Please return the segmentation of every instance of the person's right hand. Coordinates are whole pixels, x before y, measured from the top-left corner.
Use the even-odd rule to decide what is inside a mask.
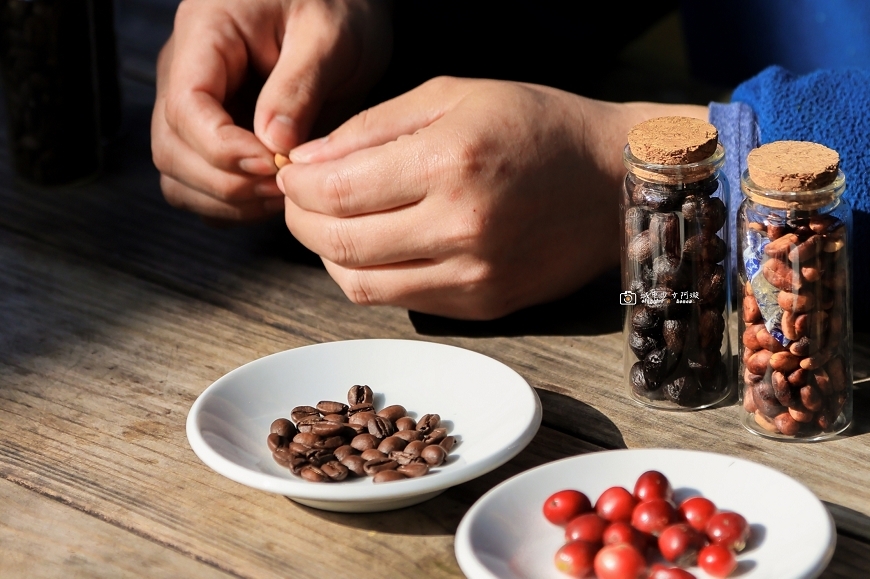
[[[252,221],[283,211],[284,197],[275,185],[274,152],[285,153],[308,138],[314,124],[326,117],[340,122],[387,66],[391,45],[390,0],[186,0],[178,7],[173,34],[159,55],[157,74],[157,94],[152,120],[152,157],[161,175],[161,188],[169,204],[220,221]],[[254,132],[236,125],[226,105],[243,84],[251,68],[266,79],[254,111]]]

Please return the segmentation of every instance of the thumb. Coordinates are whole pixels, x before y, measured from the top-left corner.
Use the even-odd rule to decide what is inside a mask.
[[[305,141],[318,114],[325,96],[340,77],[343,59],[339,49],[341,41],[339,28],[331,19],[329,14],[317,8],[318,3],[305,3],[306,9],[295,11],[289,16],[278,60],[265,83],[257,100],[254,118],[254,133],[271,151],[285,154],[298,144]]]

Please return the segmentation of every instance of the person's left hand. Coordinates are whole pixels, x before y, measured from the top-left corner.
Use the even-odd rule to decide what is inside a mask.
[[[470,319],[491,319],[520,308],[566,295],[619,262],[618,211],[619,183],[624,171],[620,158],[627,131],[635,123],[660,112],[645,105],[620,105],[595,101],[546,87],[496,81],[439,78],[356,116],[328,136],[292,150],[293,163],[280,170],[277,183],[287,197],[284,216],[291,232],[307,247],[321,256],[328,271],[352,301],[361,304],[391,304],[423,312]]]

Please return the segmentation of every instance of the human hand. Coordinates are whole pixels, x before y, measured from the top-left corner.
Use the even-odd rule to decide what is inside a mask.
[[[161,173],[161,187],[168,203],[214,220],[253,221],[281,211],[285,199],[275,185],[274,152],[285,153],[306,139],[315,123],[349,114],[386,66],[391,48],[390,0],[254,0],[185,0],[179,7],[172,36],[158,57],[157,94],[152,119],[152,149],[154,162]],[[228,110],[231,100],[250,79],[251,70],[266,81],[256,101],[252,131],[237,125]]]
[[[353,302],[361,304],[390,304],[424,312],[469,319],[492,319],[523,307],[564,296],[619,262],[618,199],[624,169],[621,155],[628,129],[639,121],[668,113],[706,117],[706,108],[644,103],[618,104],[595,101],[542,86],[497,81],[439,78],[356,116],[326,137],[291,150],[292,163],[278,173],[278,183],[286,195],[285,218],[290,231],[307,247],[321,256],[329,273]]]

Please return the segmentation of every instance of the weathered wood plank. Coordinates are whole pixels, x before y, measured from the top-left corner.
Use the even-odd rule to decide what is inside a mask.
[[[45,579],[62,577],[72,579],[123,579],[144,577],[186,577],[228,579],[232,576],[147,539],[4,480],[0,480],[0,574],[4,579]]]

